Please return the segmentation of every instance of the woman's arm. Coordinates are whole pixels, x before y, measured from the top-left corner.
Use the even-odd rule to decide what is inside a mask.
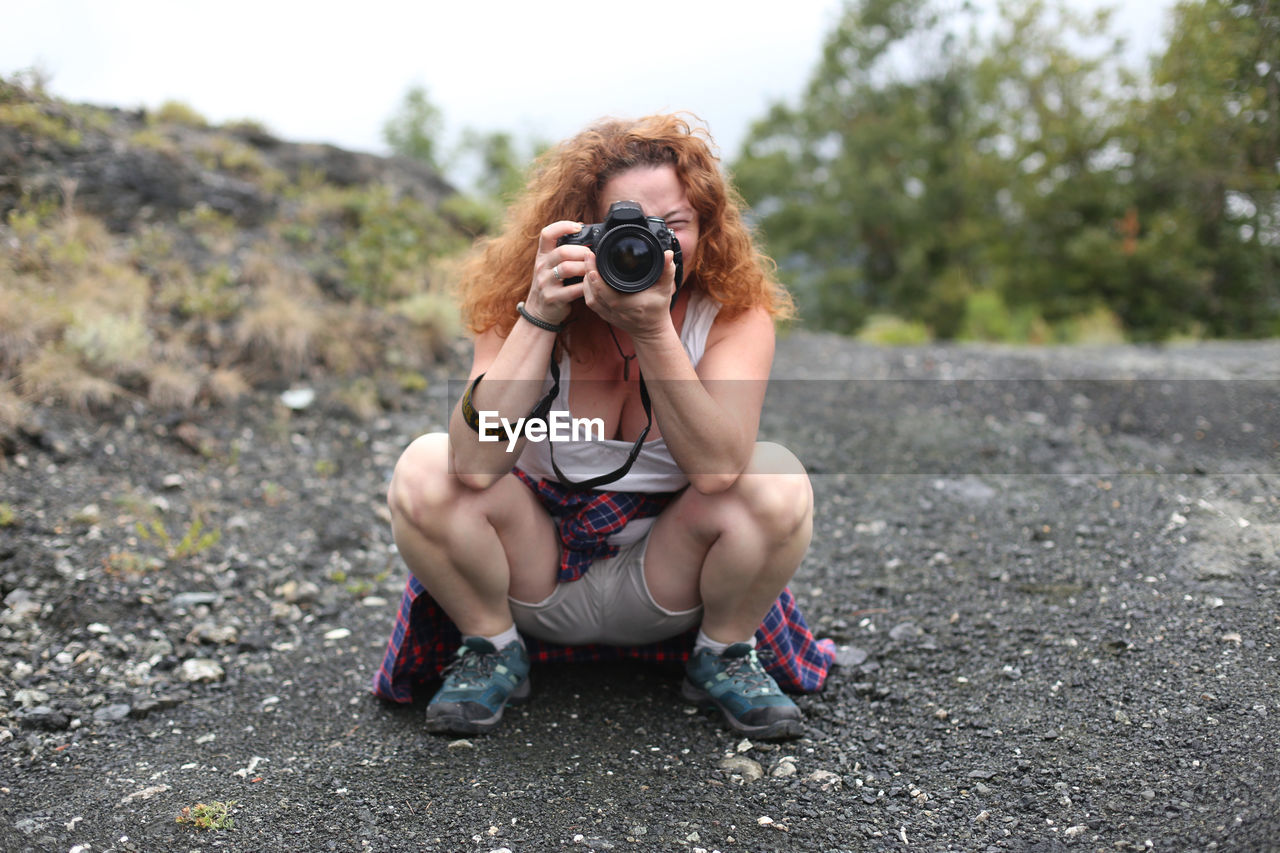
[[[755,442],[775,345],[773,321],[765,309],[754,309],[729,320],[716,318],[696,372],[673,326],[669,326],[650,336],[632,337],[662,434],[673,457],[697,491],[708,494],[729,488],[748,464]]]
[[[669,251],[663,279],[644,292],[625,294],[616,293],[601,280],[592,257],[587,259],[584,300],[591,310],[630,335],[660,429],[673,458],[698,492],[713,493],[731,486],[745,468],[753,451],[776,340],[771,316],[762,308],[746,311],[732,319],[717,318],[712,327],[702,359],[695,370],[679,338],[669,308],[674,288],[674,263]]]
[[[543,394],[542,387],[557,335],[520,317],[504,339],[492,328],[477,337],[469,381],[484,373],[479,385],[472,385],[470,404],[478,412],[495,413],[513,423],[528,416]],[[568,317],[572,302],[581,297],[584,284],[564,285],[561,280],[583,275],[588,248],[577,246],[556,247],[557,238],[581,229],[580,223],[556,222],[542,230],[525,310],[550,324],[560,324]],[[497,428],[497,441],[480,441],[480,434],[465,421],[460,400],[453,410],[449,423],[450,453],[453,472],[463,484],[475,489],[485,489],[511,470],[525,443],[521,437],[513,447],[501,427]]]

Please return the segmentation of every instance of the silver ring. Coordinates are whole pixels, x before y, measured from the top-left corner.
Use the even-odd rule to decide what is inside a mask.
[[[559,265],[557,265],[552,268],[551,272],[557,281],[563,281],[562,276],[559,270]]]

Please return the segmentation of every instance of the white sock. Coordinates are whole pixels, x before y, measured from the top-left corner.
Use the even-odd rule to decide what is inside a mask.
[[[508,629],[496,635],[484,637],[489,640],[498,651],[515,642],[519,642],[523,646],[523,641],[518,632],[516,627],[513,623]]]
[[[704,649],[708,649],[719,657],[726,650],[731,643],[723,643],[715,641],[708,637],[702,629],[700,629],[696,638],[694,648],[694,652]],[[756,645],[756,638],[754,633],[747,642],[754,648]]]

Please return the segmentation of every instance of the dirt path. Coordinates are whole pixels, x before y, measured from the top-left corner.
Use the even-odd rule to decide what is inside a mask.
[[[444,422],[449,386],[442,378],[415,399],[396,397],[385,417],[363,423],[323,400],[297,412],[266,396],[237,410],[183,421],[138,414],[107,421],[53,412],[0,473],[0,641],[0,850],[614,850],[1263,849],[1280,844],[1277,588],[1280,584],[1280,344],[1150,350],[871,349],[832,337],[796,334],[782,342],[762,434],[793,447],[811,468],[820,508],[814,544],[793,587],[816,631],[841,643],[843,662],[822,694],[801,699],[810,727],[804,740],[773,746],[743,742],[679,700],[677,671],[639,666],[548,666],[534,671],[535,699],[493,736],[454,742],[424,733],[420,707],[386,707],[367,694],[403,581],[380,505],[390,467],[411,436]],[[178,821],[184,806],[233,800],[234,828],[206,831]]]

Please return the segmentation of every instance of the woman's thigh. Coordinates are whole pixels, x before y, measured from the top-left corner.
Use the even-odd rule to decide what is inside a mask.
[[[407,516],[412,524],[456,558],[489,550],[475,537],[495,535],[506,558],[511,596],[521,600],[539,601],[554,591],[560,555],[560,545],[555,523],[530,489],[512,473],[505,476],[483,491],[466,487],[450,471],[447,435],[442,433],[423,436],[413,442],[398,462],[390,492],[393,512]]]

